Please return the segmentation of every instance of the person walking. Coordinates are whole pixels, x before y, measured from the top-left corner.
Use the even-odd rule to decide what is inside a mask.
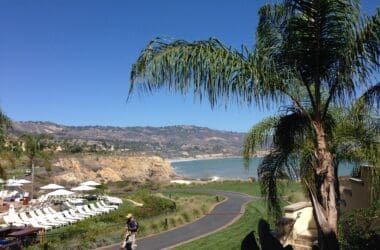
[[[124,240],[122,244],[122,248],[128,250],[134,250],[137,248],[136,239],[136,234],[139,227],[139,225],[135,219],[134,219],[132,214],[130,212],[126,217],[127,221],[126,222],[126,231]]]

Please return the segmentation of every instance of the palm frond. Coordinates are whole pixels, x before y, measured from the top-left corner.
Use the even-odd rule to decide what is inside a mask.
[[[376,105],[377,109],[378,108],[380,107],[380,82],[372,86],[365,92],[364,92],[360,98],[361,99],[363,100],[366,105],[370,107]]]
[[[286,176],[285,171],[285,167],[288,157],[288,155],[283,152],[279,151],[272,151],[269,155],[265,156],[262,162],[258,168],[258,175],[260,183],[261,191],[262,195],[266,198],[269,213],[277,219],[281,214],[281,209],[279,196],[278,191],[278,184],[277,180]]]
[[[268,146],[269,139],[272,134],[274,129],[278,122],[278,117],[269,117],[256,124],[256,125],[252,127],[250,131],[246,134],[243,149],[244,162],[244,166],[247,168],[249,166],[249,162],[250,158],[255,152],[258,148],[261,148],[265,146]]]
[[[249,60],[249,54],[244,52],[239,52],[223,45],[220,41],[214,38],[204,41],[196,41],[191,43],[183,40],[169,41],[159,38],[151,41],[148,45],[142,52],[136,63],[132,66],[131,77],[131,85],[129,93],[131,94],[136,84],[144,91],[153,91],[159,88],[166,87],[177,92],[184,94],[191,90],[201,99],[205,96],[207,96],[212,107],[219,101],[228,102],[231,98],[241,102],[247,101],[248,103],[252,101],[252,97],[249,93],[254,90],[252,78],[252,69]]]
[[[288,154],[292,153],[296,148],[298,149],[302,146],[304,139],[310,134],[307,134],[308,130],[310,131],[311,126],[310,125],[310,121],[306,115],[298,110],[295,109],[289,114],[281,116],[275,128],[275,132],[273,137],[274,147]]]
[[[310,121],[306,115],[294,109],[290,114],[283,115],[272,122],[273,123],[267,122],[265,129],[259,130],[259,134],[252,133],[252,141],[254,142],[255,135],[261,140],[265,134],[261,131],[273,131],[273,149],[269,155],[265,156],[258,168],[258,175],[261,185],[262,194],[265,196],[268,202],[268,209],[272,215],[278,216],[280,211],[277,186],[277,180],[280,178],[289,178],[293,179],[298,178],[300,173],[299,164],[299,159],[295,160],[301,149],[304,148],[304,143],[307,137],[310,136]],[[249,145],[255,145],[253,142]]]

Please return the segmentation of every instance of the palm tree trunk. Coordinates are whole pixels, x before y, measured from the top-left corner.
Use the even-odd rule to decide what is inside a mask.
[[[30,200],[34,199],[33,198],[34,192],[34,170],[35,172],[34,165],[34,160],[32,160],[31,163],[32,170],[31,177],[31,195]]]
[[[318,176],[322,177],[322,182],[319,190],[321,199],[320,202],[323,209],[323,213],[318,217],[318,215],[316,219],[322,234],[325,235],[329,235],[333,234],[336,241],[337,231],[338,212],[337,201],[337,193],[339,190],[336,185],[337,177],[333,162],[333,157],[331,153],[327,148],[327,143],[325,131],[321,122],[314,122],[313,125],[316,133],[317,141],[317,150],[315,153],[317,160],[317,164],[315,167],[315,171]],[[331,249],[328,246],[334,245],[334,250],[338,243],[335,244],[320,243],[326,246],[321,249]],[[322,222],[319,217],[325,216],[325,223]]]

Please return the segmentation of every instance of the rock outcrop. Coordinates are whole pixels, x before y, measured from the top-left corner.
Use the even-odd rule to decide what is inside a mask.
[[[58,159],[53,168],[57,171],[52,178],[54,181],[59,182],[78,183],[87,180],[95,180],[101,182],[111,182],[125,180],[129,180],[135,182],[143,182],[148,180],[155,181],[166,181],[176,175],[169,162],[159,157],[155,156],[110,156],[90,155],[92,156],[70,157],[63,157]]]

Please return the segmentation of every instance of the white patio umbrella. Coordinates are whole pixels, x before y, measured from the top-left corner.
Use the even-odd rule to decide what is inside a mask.
[[[97,182],[90,180],[92,181],[87,181],[80,184],[82,186],[97,186],[101,185],[101,184]]]
[[[16,179],[12,178],[13,179],[8,179],[7,178],[6,183],[16,183]]]
[[[19,187],[24,185],[21,183],[14,182],[10,182],[5,185],[5,186],[10,187]]]
[[[23,184],[27,184],[31,183],[31,181],[24,179],[18,179],[14,180],[15,182]]]
[[[45,190],[51,190],[64,189],[64,187],[60,185],[54,184],[50,184],[40,187],[40,189]]]
[[[97,189],[94,187],[89,186],[81,185],[80,186],[72,188],[70,189],[73,191],[91,191]]]
[[[74,194],[75,193],[64,189],[59,189],[57,190],[56,190],[52,192],[46,194],[46,196],[66,196]]]

